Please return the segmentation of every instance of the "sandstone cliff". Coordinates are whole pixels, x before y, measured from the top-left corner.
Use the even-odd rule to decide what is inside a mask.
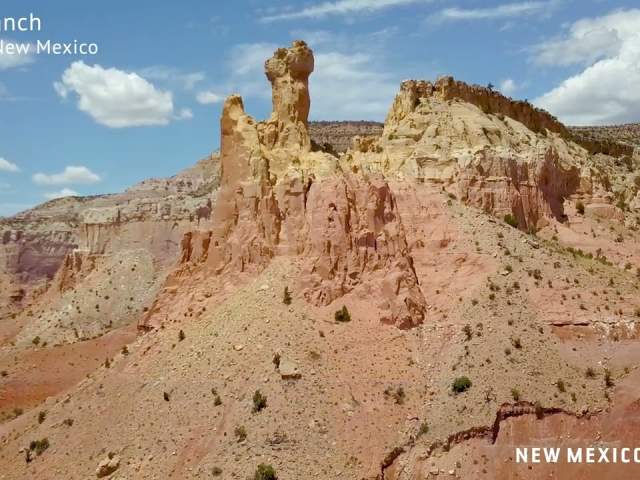
[[[262,269],[277,255],[302,255],[305,259],[304,274],[299,280],[307,300],[317,305],[327,305],[360,285],[372,285],[379,293],[380,319],[404,328],[421,323],[424,317],[426,304],[414,271],[402,222],[398,213],[393,193],[381,175],[349,174],[343,170],[336,157],[322,152],[313,152],[307,128],[309,106],[308,77],[313,70],[313,54],[304,42],[295,41],[290,49],[278,49],[265,65],[265,73],[272,86],[274,112],[266,122],[257,122],[245,113],[242,99],[236,95],[229,97],[224,104],[221,120],[221,184],[213,214],[214,228],[211,233],[189,234],[183,243],[182,262],[202,264],[217,274]],[[144,325],[154,324],[153,313],[162,309],[156,307]]]

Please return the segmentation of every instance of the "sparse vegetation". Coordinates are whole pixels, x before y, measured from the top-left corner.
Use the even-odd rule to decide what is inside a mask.
[[[50,444],[49,440],[45,436],[45,438],[38,440],[31,441],[29,446],[29,450],[35,452],[36,455],[39,456],[45,451],[49,448]]]
[[[335,312],[335,321],[338,322],[344,323],[345,322],[349,322],[351,321],[351,317],[349,312],[346,306],[344,306],[339,310]]]
[[[255,413],[259,412],[265,408],[266,408],[267,402],[267,397],[260,392],[260,390],[256,390],[254,393],[253,398],[253,407],[252,411]]]
[[[246,440],[247,436],[247,432],[245,427],[243,426],[237,426],[234,431],[234,434],[236,438],[238,443],[240,443]]]
[[[283,299],[283,303],[286,305],[290,305],[292,303],[292,299],[291,295],[287,286],[285,286],[284,291]]]
[[[420,425],[418,430],[417,437],[419,437],[425,435],[429,432],[429,426],[427,422],[425,421],[423,421]]]
[[[506,223],[512,227],[515,228],[519,227],[518,226],[518,221],[516,217],[511,214],[506,214],[503,219],[505,223]]]
[[[562,379],[558,379],[556,382],[556,386],[559,391],[559,392],[564,393],[566,392],[566,389],[564,381]]]
[[[178,340],[181,341],[185,340],[186,336],[183,330],[181,329],[178,334]]]
[[[613,379],[611,371],[609,369],[605,369],[604,374],[605,387],[610,388],[615,385],[615,383]]]
[[[583,215],[584,215],[585,209],[583,202],[579,201],[576,204],[576,210],[578,214]]]
[[[43,410],[38,413],[38,423],[41,424],[45,421],[47,415],[47,411]]]
[[[520,395],[521,397],[519,390],[516,388],[512,388],[511,391],[511,395],[514,401],[517,402],[520,400]]]
[[[457,394],[462,393],[469,389],[472,385],[471,381],[467,376],[463,376],[455,379],[452,385],[453,392]]]
[[[463,328],[463,332],[465,335],[467,341],[471,340],[473,337],[472,327],[468,324],[466,324]]]
[[[259,464],[254,475],[253,480],[277,480],[276,470],[270,465],[266,464]]]
[[[585,376],[588,378],[595,378],[596,374],[594,369],[592,367],[588,367],[585,372]]]

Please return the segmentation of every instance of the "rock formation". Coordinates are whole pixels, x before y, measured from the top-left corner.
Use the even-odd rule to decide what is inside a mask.
[[[213,215],[214,227],[210,233],[188,234],[183,242],[182,262],[204,263],[216,273],[262,269],[275,255],[302,255],[305,259],[304,276],[299,280],[305,289],[304,296],[315,305],[327,305],[362,284],[375,284],[380,294],[381,319],[403,328],[418,324],[424,319],[426,304],[413,269],[402,222],[397,212],[393,194],[382,175],[345,175],[335,156],[320,152],[312,152],[307,126],[309,107],[308,76],[313,70],[313,54],[304,42],[295,41],[290,49],[278,49],[265,65],[266,74],[272,85],[273,113],[266,122],[257,122],[245,113],[242,99],[234,94],[224,102],[221,120],[221,184]],[[144,324],[151,324],[154,310]]]

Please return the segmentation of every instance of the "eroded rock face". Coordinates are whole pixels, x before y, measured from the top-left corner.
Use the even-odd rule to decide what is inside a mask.
[[[257,122],[245,113],[241,97],[234,95],[225,100],[221,119],[221,184],[213,214],[212,232],[194,232],[185,236],[182,245],[182,267],[190,271],[194,264],[200,264],[215,273],[261,270],[276,255],[303,256],[303,276],[300,280],[307,300],[316,305],[327,305],[361,285],[367,284],[379,291],[382,320],[403,327],[415,325],[423,321],[426,304],[413,269],[405,234],[390,187],[381,175],[345,174],[336,157],[322,152],[311,152],[307,124],[309,108],[308,77],[313,69],[313,54],[304,42],[295,41],[290,49],[279,49],[265,64],[266,75],[272,84],[274,111],[266,122]],[[156,307],[144,324],[152,323]]]
[[[299,40],[294,42],[290,48],[279,48],[265,64],[265,73],[272,86],[272,97],[273,111],[270,119],[262,125],[262,143],[270,148],[281,147],[308,150],[310,145],[309,136],[307,130],[307,123],[310,107],[310,98],[308,86],[308,79],[314,68],[314,54],[305,42]]]
[[[536,228],[546,215],[563,219],[563,200],[580,189],[580,166],[586,162],[589,153],[577,144],[567,141],[568,132],[555,118],[525,102],[515,102],[487,88],[472,86],[445,77],[434,83],[411,80],[403,82],[386,119],[383,135],[375,141],[355,141],[353,147],[347,154],[347,160],[357,169],[382,172],[387,176],[448,184],[467,203],[501,216],[507,213],[517,216],[521,229]]]

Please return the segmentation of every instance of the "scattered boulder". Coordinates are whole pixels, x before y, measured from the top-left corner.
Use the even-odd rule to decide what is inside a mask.
[[[282,379],[297,379],[301,377],[301,372],[300,372],[297,364],[290,360],[281,358],[279,364],[278,369],[280,373]]]
[[[110,453],[108,457],[102,460],[99,464],[96,470],[96,477],[99,478],[107,477],[113,473],[119,468],[120,464],[120,460],[119,456]]]

